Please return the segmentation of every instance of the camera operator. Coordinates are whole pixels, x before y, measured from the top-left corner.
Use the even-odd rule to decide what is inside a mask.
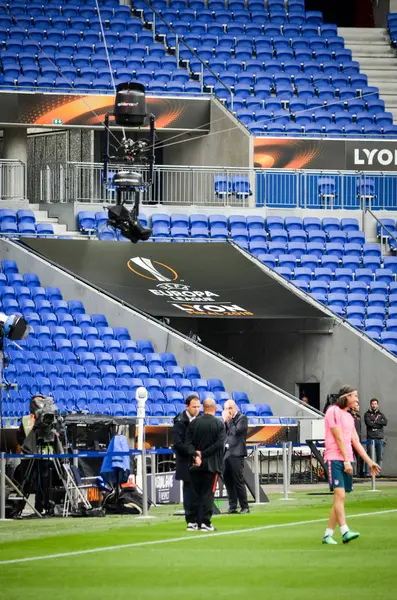
[[[21,448],[22,453],[31,454],[51,455],[62,452],[61,435],[61,422],[57,413],[57,409],[52,399],[37,393],[30,401],[30,414],[23,417],[17,436],[17,440]],[[22,460],[15,473],[15,477],[21,484],[22,491],[28,494],[31,489],[35,491],[35,508],[40,514],[52,512],[53,506],[50,493],[52,485],[53,471],[50,459],[30,459]]]

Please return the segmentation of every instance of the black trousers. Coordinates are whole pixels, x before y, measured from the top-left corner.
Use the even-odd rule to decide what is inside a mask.
[[[225,465],[223,477],[227,490],[229,501],[229,507],[232,511],[237,509],[237,502],[239,502],[241,509],[247,509],[248,507],[247,493],[243,475],[244,465],[244,457],[236,457],[230,456],[225,459]]]
[[[192,503],[194,496],[194,491],[193,486],[191,481],[183,481],[183,503],[185,514],[185,519],[187,523],[196,522],[194,515],[192,512]]]
[[[48,459],[41,459],[43,460],[36,459],[36,482],[35,505],[36,510],[40,513],[44,511],[48,512],[51,508],[50,499],[50,487],[52,487],[52,472],[53,466]]]
[[[356,451],[354,451],[354,455],[356,460],[356,471],[357,469],[356,476],[362,478],[363,478],[365,474],[365,465],[364,461],[359,455]]]
[[[191,501],[191,522],[196,523],[200,526],[203,523],[207,525],[210,525],[213,512],[215,491],[218,478],[218,473],[214,473],[206,471],[200,471],[200,469],[191,470],[191,481],[194,492]]]

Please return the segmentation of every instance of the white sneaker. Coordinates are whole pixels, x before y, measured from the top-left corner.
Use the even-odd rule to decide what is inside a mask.
[[[208,525],[202,523],[200,529],[202,531],[216,531],[216,529],[212,524]]]
[[[198,531],[198,524],[196,523],[188,523],[187,526],[187,531]]]

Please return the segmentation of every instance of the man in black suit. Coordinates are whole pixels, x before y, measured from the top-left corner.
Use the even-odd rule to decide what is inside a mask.
[[[189,424],[196,419],[200,411],[200,399],[194,392],[186,397],[186,409],[174,418],[174,424],[172,432],[172,444],[176,457],[176,480],[183,481],[183,500],[186,522],[190,523],[192,519],[191,511],[190,507],[193,493],[192,489],[190,471],[192,460],[188,450],[186,438]]]
[[[219,475],[223,469],[223,460],[225,437],[225,428],[221,421],[215,417],[216,409],[216,402],[212,399],[206,399],[203,403],[204,415],[189,424],[187,438],[190,454],[193,460],[193,465],[191,469],[191,478],[194,494],[191,507],[192,511],[192,520],[188,525],[187,530],[216,531],[211,522],[214,503],[214,496]]]
[[[227,400],[224,405],[223,418],[225,423],[226,433],[225,456],[225,467],[223,477],[226,486],[229,499],[229,513],[233,514],[237,513],[237,500],[240,505],[240,514],[245,514],[249,512],[246,487],[243,475],[244,465],[244,459],[247,455],[246,440],[248,429],[248,418],[239,411],[236,403],[232,400]]]

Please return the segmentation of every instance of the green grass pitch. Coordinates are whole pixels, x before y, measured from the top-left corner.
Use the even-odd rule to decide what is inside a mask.
[[[103,519],[55,519],[0,522],[0,600],[82,600],[95,599],[124,600],[129,597],[138,600],[247,600],[253,598],[300,600],[328,599],[391,600],[397,598],[397,487],[380,487],[380,493],[369,493],[369,484],[357,486],[347,501],[348,522],[351,529],[360,531],[362,537],[348,545],[322,546],[321,541],[332,500],[331,496],[312,496],[304,492],[296,492],[287,503],[278,495],[272,495],[269,505],[253,506],[251,514],[214,517],[217,533],[186,532],[182,518],[172,516],[172,507],[158,507],[149,512],[157,518],[145,521],[130,517],[107,517]],[[7,564],[3,561],[30,557],[43,557],[38,560]],[[136,546],[96,551],[101,548],[132,544]],[[66,556],[53,558],[47,556],[60,553]],[[335,538],[340,542],[340,533],[336,532]]]

